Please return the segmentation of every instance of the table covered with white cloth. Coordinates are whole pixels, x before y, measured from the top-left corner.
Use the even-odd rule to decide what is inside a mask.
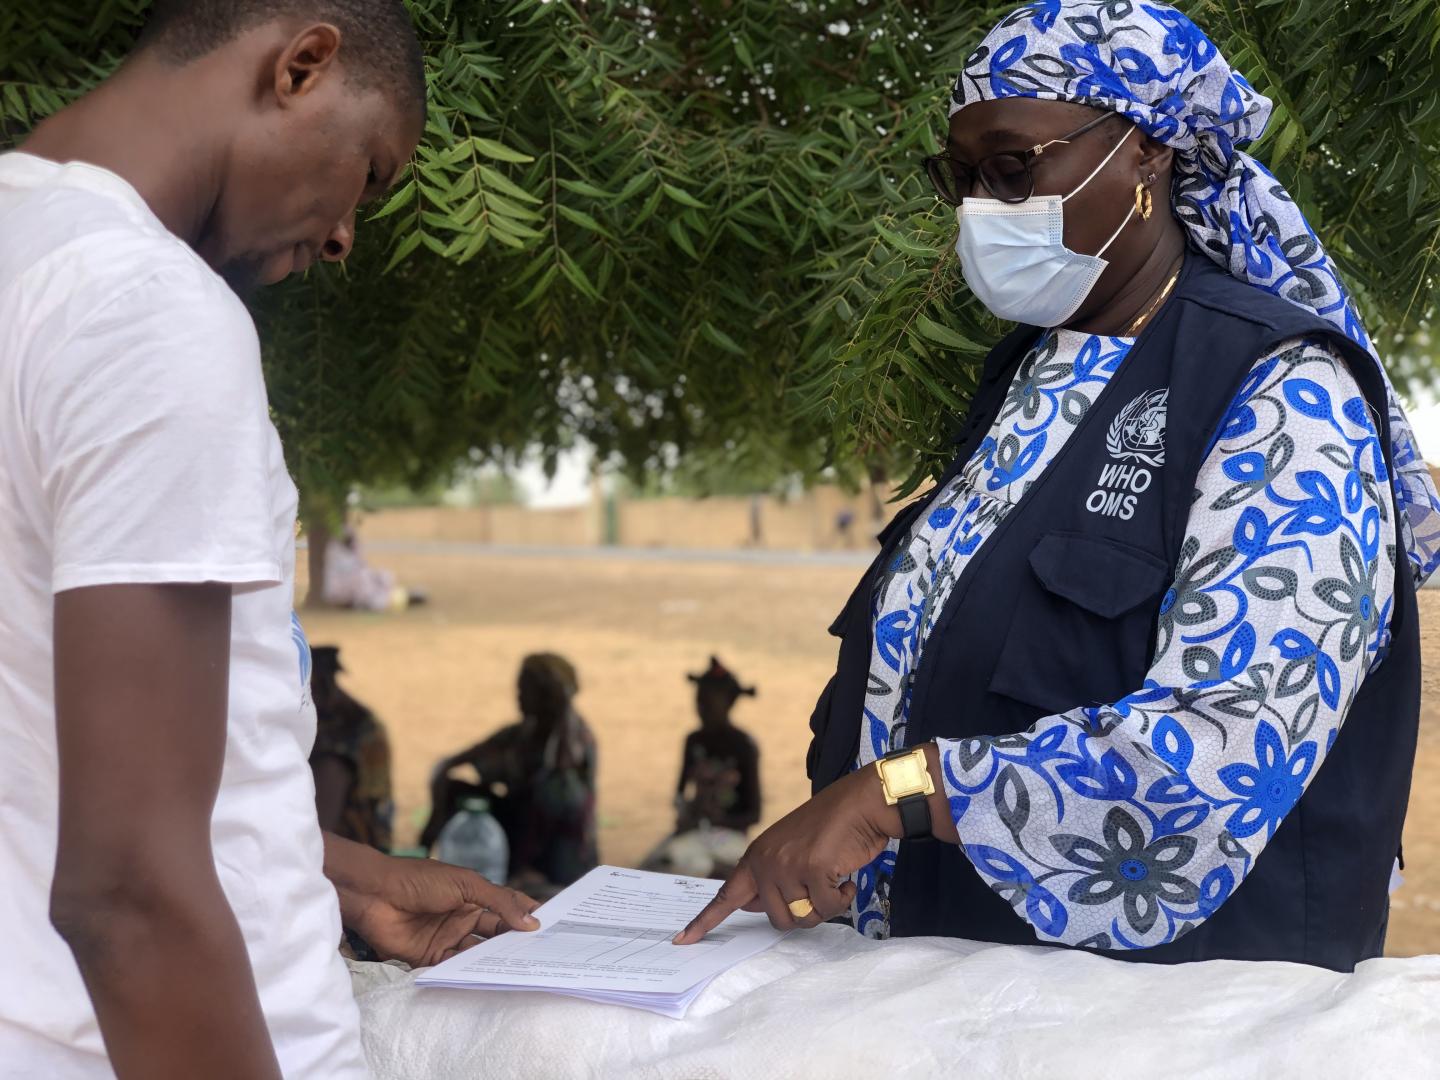
[[[491,1080],[614,1077],[652,1080],[811,1077],[1113,1078],[1118,1076],[1303,1078],[1440,1077],[1440,956],[1367,961],[1349,975],[1294,964],[1218,961],[1170,967],[1121,962],[1087,952],[927,938],[874,942],[836,925],[797,934],[721,976],[700,996],[684,1021],[541,993],[419,989],[403,968],[371,964],[351,965],[374,1080]]]

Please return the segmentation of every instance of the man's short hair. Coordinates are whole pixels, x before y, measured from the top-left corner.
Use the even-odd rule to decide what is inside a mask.
[[[423,51],[403,0],[153,0],[148,20],[137,44],[137,50],[153,49],[173,63],[184,64],[213,52],[248,30],[279,18],[302,18],[334,24],[342,33],[341,57],[347,77],[357,85],[393,93],[402,104],[414,106],[423,116],[427,99]]]

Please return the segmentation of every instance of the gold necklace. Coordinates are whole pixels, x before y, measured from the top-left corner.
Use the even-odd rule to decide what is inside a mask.
[[[1181,268],[1177,268],[1175,272],[1170,278],[1157,298],[1126,330],[1121,337],[1135,337],[1152,316],[1167,299],[1177,282],[1183,267],[1183,261]]]

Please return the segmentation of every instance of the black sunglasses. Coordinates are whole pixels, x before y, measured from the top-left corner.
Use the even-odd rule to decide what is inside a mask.
[[[987,156],[972,166],[944,154],[930,156],[923,160],[923,166],[939,197],[951,206],[959,206],[974,188],[977,180],[992,197],[1007,203],[1020,203],[1030,198],[1034,192],[1032,162],[1052,146],[1067,144],[1118,114],[1106,113],[1062,137],[1050,140],[1020,152],[1002,152]]]

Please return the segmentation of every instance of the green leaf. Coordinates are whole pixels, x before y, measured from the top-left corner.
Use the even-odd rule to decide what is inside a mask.
[[[493,191],[486,192],[485,199],[486,203],[491,210],[519,221],[535,221],[542,220],[542,215],[534,210],[520,205]]]
[[[559,186],[573,193],[597,200],[609,200],[610,196],[603,190],[587,182],[573,179],[562,178],[557,181]]]
[[[591,215],[562,204],[556,204],[556,210],[561,216],[589,231],[613,239],[610,233],[595,219]]]
[[[503,228],[501,223],[504,219],[492,218],[488,224],[488,232],[501,244],[515,250],[526,250],[527,246],[522,238]]]
[[[693,259],[698,260],[700,256],[682,223],[679,219],[672,219],[667,226],[667,232],[679,247],[683,250]]]
[[[904,236],[899,233],[885,227],[878,219],[874,224],[875,231],[892,247],[899,251],[916,258],[934,260],[939,253],[934,249]]]
[[[539,277],[532,288],[519,302],[517,306],[521,308],[528,307],[549,291],[560,271],[560,265],[552,264]]]
[[[922,336],[933,342],[954,350],[973,353],[985,353],[987,349],[953,330],[934,321],[921,312],[916,316],[915,323]]]
[[[684,190],[669,183],[665,183],[661,185],[665,193],[674,201],[684,206],[697,209],[709,209],[706,205]]]
[[[379,220],[389,216],[406,207],[414,201],[418,188],[416,182],[412,180],[405,183],[391,196],[380,210],[370,216],[368,220],[373,221]]]
[[[661,188],[656,188],[647,199],[630,223],[632,232],[637,229],[655,215],[663,199],[664,194]]]
[[[601,296],[584,272],[570,255],[561,248],[559,255],[561,271],[568,281],[584,294],[594,300],[600,300]]]
[[[1406,201],[1406,208],[1407,214],[1414,216],[1421,200],[1428,187],[1428,179],[1424,170],[1417,163],[1411,167],[1407,188]]]
[[[489,227],[493,229],[497,235],[518,240],[523,239],[535,239],[546,235],[540,231],[524,224],[515,219],[493,213],[487,219]],[[511,246],[520,247],[524,245],[517,244]]]
[[[487,187],[519,200],[538,204],[542,201],[491,167],[487,166],[481,166],[478,171],[482,183]]]
[[[479,137],[473,137],[470,141],[476,151],[494,160],[512,163],[527,163],[535,161],[533,157],[511,148],[495,140]]]
[[[639,171],[616,193],[615,198],[617,202],[626,202],[640,191],[651,184],[654,179],[653,175],[644,171]]]
[[[385,268],[385,272],[389,273],[410,256],[419,246],[424,237],[423,233],[417,231],[407,235],[400,240]]]
[[[17,118],[22,124],[29,120],[29,112],[18,86],[12,83],[4,83],[2,88],[4,100],[8,104],[11,114]]]
[[[727,225],[728,230],[748,246],[760,252],[766,252],[770,249],[755,233],[732,219]]]
[[[1299,126],[1293,122],[1283,124],[1275,143],[1275,147],[1271,159],[1272,165],[1283,161],[1292,148],[1299,133]]]
[[[738,356],[746,356],[745,352],[737,342],[727,334],[712,325],[708,320],[700,325],[700,334],[714,344],[726,351]]]

